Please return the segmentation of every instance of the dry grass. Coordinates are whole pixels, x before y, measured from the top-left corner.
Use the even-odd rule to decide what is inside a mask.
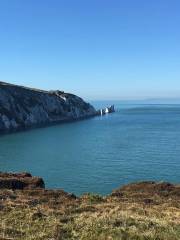
[[[85,195],[80,198],[76,198],[62,191],[33,190],[19,191],[1,191],[0,220],[0,240],[6,240],[10,239],[17,240],[59,240],[63,239],[76,240],[163,240],[180,240],[180,203],[179,190],[176,189],[170,192],[165,191],[152,194],[150,190],[138,191],[132,188],[121,190],[110,196],[104,197],[97,195],[89,194]]]

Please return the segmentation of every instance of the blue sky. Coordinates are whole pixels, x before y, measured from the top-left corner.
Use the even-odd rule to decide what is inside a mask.
[[[180,0],[174,0],[72,0],[0,0],[0,80],[23,85],[45,89],[58,89],[75,93],[87,99],[133,99],[165,97],[169,98],[180,97]]]

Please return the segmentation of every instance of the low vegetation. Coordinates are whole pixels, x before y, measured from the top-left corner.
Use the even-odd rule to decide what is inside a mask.
[[[130,184],[115,191],[110,195],[105,197],[92,194],[86,194],[80,197],[75,196],[62,191],[39,189],[10,190],[4,189],[0,190],[0,240],[7,240],[72,240],[151,240],[180,240],[180,186],[166,183],[162,183],[144,182],[145,183]]]

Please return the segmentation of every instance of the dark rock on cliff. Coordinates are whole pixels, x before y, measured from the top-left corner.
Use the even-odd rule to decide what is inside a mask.
[[[2,82],[0,82],[0,133],[6,132],[10,132],[29,128],[34,127],[46,125],[68,121],[77,120],[94,116],[97,114],[96,110],[90,104],[85,102],[78,96],[60,91],[45,91],[23,87],[10,84]]]
[[[166,197],[173,196],[180,197],[180,185],[176,185],[166,182],[161,182],[147,181],[143,181],[145,182],[132,183],[124,186],[118,189],[113,191],[111,195],[113,197],[118,197],[120,198],[126,196],[133,198],[138,197],[144,198],[148,196],[149,197],[155,196],[156,195],[162,197]]]
[[[38,177],[32,177],[31,174],[27,173],[20,173],[16,174],[12,173],[0,173],[0,189],[9,189],[16,190],[31,189],[35,189],[44,188],[45,186],[43,179]]]

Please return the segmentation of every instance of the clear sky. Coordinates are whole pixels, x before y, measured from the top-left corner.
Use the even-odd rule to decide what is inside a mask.
[[[180,0],[174,0],[0,0],[0,80],[23,85],[45,89],[59,89],[77,94],[87,99],[131,99],[165,97],[180,97]]]

